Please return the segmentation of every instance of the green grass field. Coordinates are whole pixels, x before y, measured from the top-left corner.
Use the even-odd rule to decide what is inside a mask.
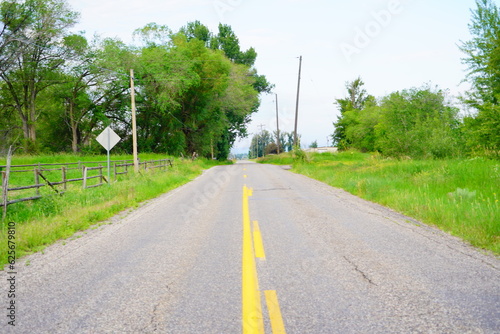
[[[58,240],[70,237],[76,232],[84,230],[95,224],[102,222],[123,210],[136,207],[142,202],[155,197],[188,182],[200,174],[203,170],[220,163],[202,159],[194,161],[178,159],[174,159],[173,167],[165,171],[159,170],[143,171],[138,175],[130,174],[121,176],[109,186],[105,184],[101,186],[83,190],[80,182],[76,182],[62,195],[58,195],[48,187],[43,187],[39,192],[45,196],[38,200],[13,204],[8,207],[7,216],[1,223],[2,227],[0,237],[0,264],[7,264],[8,238],[7,230],[8,222],[16,222],[16,253],[18,257],[40,250]],[[79,161],[101,161],[105,164],[106,156],[87,156],[57,155],[55,156],[25,157],[14,156],[11,164],[56,163]],[[33,173],[16,173],[21,175],[12,182],[19,184],[33,184]],[[163,159],[167,156],[148,154],[139,156],[140,160]],[[131,159],[131,156],[112,156],[111,160],[122,160]],[[0,160],[0,165],[5,165],[5,160]]]
[[[451,234],[462,238],[477,247],[489,250],[500,255],[500,162],[481,158],[444,160],[405,160],[387,159],[377,154],[365,154],[357,152],[343,152],[336,154],[310,154],[295,156],[290,153],[263,158],[258,162],[293,165],[292,171],[299,173],[345,190],[357,196],[383,205],[428,224],[433,225]]]

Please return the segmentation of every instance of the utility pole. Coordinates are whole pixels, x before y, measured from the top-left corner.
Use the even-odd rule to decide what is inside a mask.
[[[280,154],[280,136],[279,125],[278,108],[278,97],[276,93],[275,92],[276,104],[276,113],[277,131],[277,154]]]
[[[260,146],[259,141],[263,141],[259,139],[264,139],[262,138],[263,126],[264,128],[265,124],[259,124],[258,127],[260,127],[260,135],[258,136],[258,158],[259,156],[259,152],[260,154],[259,150]],[[264,142],[262,142],[262,151],[264,157],[265,155],[265,151]]]
[[[214,151],[213,142],[213,138],[211,138],[211,159],[214,160]]]
[[[136,117],[135,95],[134,80],[134,74],[133,69],[130,69],[130,76],[131,96],[131,100],[132,122],[132,128],[133,150],[133,155],[134,171],[136,174],[139,170],[138,158],[137,145],[137,140]]]
[[[298,82],[297,90],[296,105],[295,119],[294,136],[294,147],[297,147],[298,145],[297,129],[298,117],[299,100],[300,92],[301,69],[302,60],[302,56],[300,56],[299,59],[299,63]]]

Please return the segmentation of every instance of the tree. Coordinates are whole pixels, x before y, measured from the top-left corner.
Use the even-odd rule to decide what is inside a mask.
[[[54,95],[63,100],[65,121],[71,131],[71,145],[73,153],[79,151],[82,145],[86,142],[99,121],[104,119],[104,112],[112,119],[124,121],[123,117],[119,117],[112,106],[118,100],[124,102],[130,99],[124,99],[123,93],[129,88],[128,74],[123,68],[130,59],[130,51],[121,43],[115,40],[107,39],[101,42],[97,40],[90,45],[83,36],[73,35],[65,38],[74,51],[71,60],[66,66],[62,84],[58,86]],[[116,68],[116,71],[110,71],[105,68]],[[121,63],[122,70],[117,65]],[[124,108],[119,108],[121,113]]]
[[[346,83],[347,97],[342,99],[336,99],[335,103],[339,106],[340,115],[334,124],[335,128],[334,134],[332,136],[334,146],[336,145],[341,149],[345,149],[349,148],[351,144],[346,135],[346,129],[350,126],[351,118],[353,117],[346,117],[345,113],[349,111],[360,112],[364,107],[366,102],[375,99],[371,96],[367,95],[367,91],[363,88],[364,84],[360,76],[353,81]]]
[[[377,138],[376,133],[376,126],[380,123],[381,109],[377,104],[377,103],[374,99],[365,103],[364,109],[360,111],[354,109],[346,111],[344,114],[344,123],[349,125],[345,129],[345,137],[351,148],[354,148],[364,152],[372,152],[377,150],[376,143]]]
[[[273,142],[269,144],[265,147],[265,155],[276,154],[278,154],[278,145],[275,143]]]
[[[198,21],[191,22],[174,34],[167,26],[151,23],[135,31],[134,35],[140,39],[140,47],[130,47],[117,40],[111,39],[88,41],[81,35],[68,34],[67,30],[76,20],[77,14],[70,11],[63,0],[10,0],[0,3],[0,59],[5,62],[0,63],[0,136],[2,148],[24,137],[26,153],[39,147],[48,150],[92,150],[91,139],[107,125],[111,125],[123,139],[121,143],[131,148],[130,78],[129,71],[133,68],[136,98],[138,146],[141,151],[165,152],[176,155],[197,153],[202,156],[216,155],[218,159],[226,159],[236,138],[246,136],[246,128],[251,116],[259,107],[259,93],[271,91],[272,85],[253,67],[257,54],[252,47],[242,53],[236,35],[230,26],[220,25],[216,35]]]
[[[286,136],[286,132],[282,131],[280,131],[279,134],[279,153],[282,153],[286,151],[285,145],[287,144]],[[273,131],[273,138],[276,143],[278,143],[278,133],[275,129],[275,131]],[[292,144],[293,146],[293,143]]]
[[[313,141],[309,146],[309,148],[318,148],[318,145],[317,140]]]
[[[220,159],[226,159],[236,138],[246,136],[246,126],[250,119],[250,114],[257,111],[259,104],[258,91],[255,87],[256,71],[249,66],[229,59],[226,52],[239,48],[237,39],[228,26],[223,29],[228,37],[225,45],[233,45],[229,50],[207,47],[208,36],[213,36],[202,24],[196,21],[185,26],[177,34],[169,34],[167,27],[151,24],[135,32],[145,39],[146,48],[141,48],[137,62],[138,92],[138,126],[141,130],[141,140],[146,150],[166,150],[172,154],[191,154],[195,152],[203,156],[211,156],[212,152]]]
[[[186,26],[181,28],[179,32],[183,34],[190,40],[195,38],[204,42],[205,42],[205,46],[209,47],[212,39],[212,34],[208,28],[199,21],[195,21],[193,22],[189,22]]]
[[[257,158],[265,155],[265,148],[270,144],[274,142],[270,132],[266,130],[264,130],[258,134],[254,135],[252,138],[251,144],[249,152],[249,157],[252,158]]]
[[[407,156],[414,158],[442,158],[459,154],[457,135],[458,123],[457,119],[458,109],[450,106],[445,103],[444,93],[440,90],[434,90],[428,87],[418,89],[414,88],[393,93],[382,99],[378,122],[375,126],[375,147],[385,155],[398,157]]]
[[[294,137],[294,132],[283,132],[283,136],[286,136],[286,140],[282,140],[284,141],[282,142],[287,144],[284,144],[287,152],[289,152],[293,151]],[[297,136],[300,138],[300,135]],[[300,139],[299,142],[300,144]]]
[[[473,38],[469,41],[463,42],[459,49],[467,55],[461,60],[468,66],[469,73],[466,78],[472,83],[475,90],[470,97],[479,102],[489,102],[497,105],[500,97],[500,17],[499,10],[491,0],[476,0],[477,9],[472,11],[472,20],[469,24],[469,30]]]
[[[21,41],[23,31],[32,21],[31,16],[32,6],[35,4],[31,1],[25,1],[25,2],[13,0],[14,1],[1,1],[0,6],[0,72],[8,71],[17,56],[23,52],[27,45],[22,39]]]
[[[30,20],[16,33],[17,41],[26,45],[21,53],[15,53],[15,61],[9,69],[0,72],[0,77],[3,81],[4,86],[2,90],[10,98],[12,107],[16,110],[21,121],[25,142],[25,150],[33,149],[36,144],[36,125],[42,111],[37,105],[37,97],[45,89],[57,83],[57,70],[61,68],[69,51],[63,41],[68,28],[76,22],[77,14],[69,10],[66,3],[61,0],[29,0],[30,10]],[[16,44],[8,44],[7,53]]]
[[[467,117],[464,121],[464,131],[468,148],[472,151],[500,156],[500,31],[500,17],[499,8],[490,0],[476,0],[477,9],[472,11],[472,20],[468,27],[473,38],[469,41],[463,42],[459,49],[466,54],[462,60],[468,67],[469,72],[466,78],[473,86],[473,90],[467,94],[464,100],[467,104],[477,109],[479,113],[474,117]]]

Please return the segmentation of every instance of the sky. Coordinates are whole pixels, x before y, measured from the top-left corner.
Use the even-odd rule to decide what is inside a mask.
[[[290,132],[294,129],[299,60],[302,55],[302,64],[298,124],[298,133],[302,135],[302,146],[308,147],[315,139],[320,147],[330,144],[333,125],[339,114],[335,99],[346,97],[345,84],[361,76],[368,93],[379,98],[394,92],[430,84],[448,92],[449,96],[457,96],[468,89],[469,85],[463,82],[467,68],[461,61],[463,55],[457,46],[471,38],[468,28],[471,17],[470,9],[477,8],[474,0],[249,0],[67,0],[72,9],[80,13],[80,20],[73,30],[86,32],[89,37],[95,34],[105,37],[116,37],[128,44],[133,44],[133,31],[151,22],[167,26],[174,31],[197,19],[215,33],[219,23],[229,24],[238,37],[242,51],[254,46],[258,54],[255,68],[275,85],[274,92],[278,97],[278,110],[280,130]],[[249,134],[258,133],[261,128],[270,131],[276,130],[276,107],[274,94],[261,95],[261,105],[248,127]],[[248,152],[251,136],[236,142],[232,152],[239,153]]]

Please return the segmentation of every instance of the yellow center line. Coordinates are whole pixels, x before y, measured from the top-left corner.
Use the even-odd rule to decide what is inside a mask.
[[[264,334],[264,321],[262,311],[261,297],[258,280],[255,257],[265,259],[265,255],[261,233],[258,221],[253,221],[253,228],[250,220],[249,205],[249,197],[253,195],[253,190],[245,185],[243,187],[242,207],[243,217],[243,239],[242,262],[242,332],[245,334]],[[270,321],[273,334],[286,334],[278,300],[276,290],[266,290],[264,293]]]
[[[266,290],[264,292],[270,320],[271,324],[272,333],[275,334],[286,334],[286,333],[278,301],[277,294],[275,290]]]
[[[252,194],[244,184],[243,191],[242,207],[243,217],[243,238],[242,261],[242,330],[244,334],[248,333],[263,334],[264,330],[262,311],[255,260],[252,238],[252,234],[249,211],[248,198]]]
[[[262,238],[261,232],[259,226],[258,221],[253,221],[253,238],[254,242],[255,256],[258,258],[264,259],[265,261],[265,255]]]

